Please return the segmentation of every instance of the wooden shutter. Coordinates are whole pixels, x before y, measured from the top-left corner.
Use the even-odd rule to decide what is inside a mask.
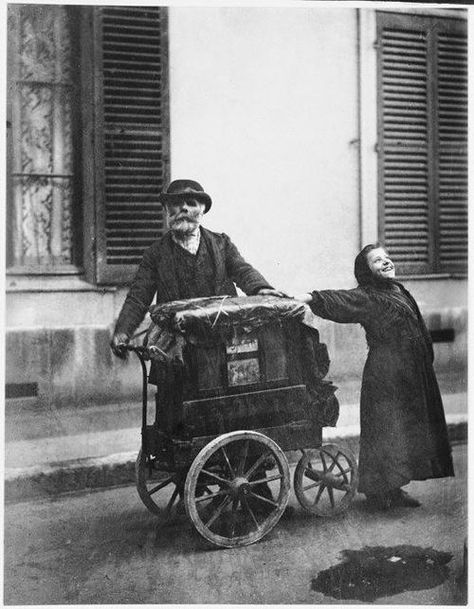
[[[426,273],[463,269],[466,265],[467,221],[467,168],[465,146],[467,126],[465,23],[461,20],[386,13],[377,13],[377,43],[378,51],[379,213],[380,238],[386,245],[397,264],[398,270],[404,273]]]
[[[439,33],[437,43],[438,73],[438,113],[439,135],[439,262],[441,270],[461,271],[467,268],[468,225],[467,212],[467,175],[468,171],[467,158],[467,42],[465,30],[457,22],[447,23]]]
[[[97,49],[94,68],[95,76],[96,184],[96,209],[97,283],[124,284],[132,278],[146,248],[164,232],[164,214],[157,197],[169,178],[169,122],[168,103],[167,20],[166,7],[125,7],[98,7],[94,9],[94,24]]]

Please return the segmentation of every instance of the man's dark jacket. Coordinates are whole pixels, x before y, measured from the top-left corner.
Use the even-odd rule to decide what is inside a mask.
[[[155,295],[157,304],[180,299],[180,288],[176,271],[172,237],[170,231],[146,250],[121,311],[116,325],[115,332],[123,332],[130,337],[142,321]],[[204,240],[214,265],[214,294],[209,295],[228,295],[233,296],[237,294],[234,282],[246,295],[252,295],[257,293],[260,288],[272,288],[261,274],[246,262],[230,239],[226,234],[216,233],[201,227],[201,240]]]

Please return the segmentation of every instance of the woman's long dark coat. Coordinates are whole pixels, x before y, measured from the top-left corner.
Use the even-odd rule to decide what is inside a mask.
[[[415,301],[406,289],[394,282],[390,287],[360,287],[350,290],[326,290],[313,293],[312,310],[319,316],[339,323],[359,323],[365,328],[369,351],[363,374],[360,407],[360,453],[359,458],[360,474],[359,491],[367,494],[385,492],[402,486],[413,480],[420,480],[454,475],[450,447],[441,396],[433,367],[433,351],[430,337]]]

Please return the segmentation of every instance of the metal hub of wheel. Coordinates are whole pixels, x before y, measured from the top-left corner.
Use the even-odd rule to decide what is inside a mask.
[[[358,477],[358,469],[357,462],[351,451],[346,448],[341,448],[336,445],[329,444],[304,453],[297,465],[294,477],[294,485],[295,493],[299,502],[307,511],[320,516],[332,516],[343,512],[348,508],[357,489]]]
[[[247,496],[251,493],[251,486],[247,478],[243,477],[236,477],[235,479],[230,481],[229,488],[229,493],[233,495],[234,498],[241,498]]]
[[[195,527],[204,538],[218,546],[227,547],[246,545],[256,542],[269,532],[279,520],[287,504],[290,490],[290,479],[288,463],[283,452],[274,441],[259,432],[251,431],[237,431],[220,436],[205,446],[196,457],[189,470],[186,480],[184,494],[185,508]]]

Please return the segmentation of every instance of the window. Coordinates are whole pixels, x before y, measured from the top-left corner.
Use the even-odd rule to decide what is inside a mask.
[[[48,273],[77,272],[81,261],[80,241],[73,228],[78,220],[78,200],[77,168],[74,144],[77,128],[78,106],[74,103],[78,96],[77,79],[77,34],[73,18],[74,10],[66,7],[10,6],[8,16],[9,33],[8,80],[9,88],[8,111],[8,157],[9,173],[8,196],[8,240],[7,261],[10,271],[24,273]]]
[[[462,19],[377,12],[377,29],[379,194],[379,224],[380,238],[387,246],[401,273],[446,273],[467,272],[467,24]]]
[[[8,266],[11,273],[84,273],[92,283],[117,284],[126,283],[134,273],[144,249],[163,233],[164,218],[157,196],[169,179],[169,147],[167,21],[166,7],[80,7],[20,5],[9,7],[9,121]]]

